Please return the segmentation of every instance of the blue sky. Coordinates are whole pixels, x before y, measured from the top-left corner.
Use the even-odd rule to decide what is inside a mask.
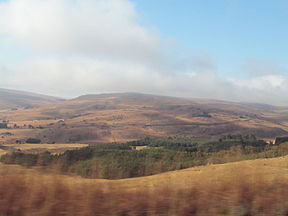
[[[247,60],[258,59],[265,61],[272,61],[284,67],[288,66],[287,56],[288,44],[287,42],[288,34],[287,22],[288,18],[288,2],[283,0],[277,0],[273,1],[267,0],[204,0],[200,1],[194,0],[184,0],[180,1],[174,0],[133,0],[141,16],[143,24],[152,26],[159,29],[163,36],[177,41],[181,46],[184,55],[203,53],[207,53],[213,57],[217,63],[218,73],[224,76],[237,76],[242,72],[241,67]]]
[[[1,74],[0,87],[21,89],[64,97],[74,97],[82,94],[110,92],[138,92],[187,97],[266,103],[288,105],[288,99],[281,97],[288,93],[288,64],[286,60],[288,47],[287,38],[288,2],[283,0],[249,0],[180,0],[73,0],[0,0],[0,76]]]

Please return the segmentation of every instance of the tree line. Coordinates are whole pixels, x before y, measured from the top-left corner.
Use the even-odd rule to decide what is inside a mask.
[[[205,140],[198,139],[197,143],[195,139],[190,139],[168,138],[157,139],[147,138],[141,140],[119,144],[115,143],[99,144],[75,150],[68,150],[59,155],[54,155],[49,152],[45,152],[37,154],[29,154],[22,152],[15,152],[2,156],[0,161],[9,164],[19,164],[30,167],[33,166],[40,166],[48,170],[52,169],[62,173],[70,173],[89,178],[96,178],[117,179],[144,176],[175,170],[214,163],[225,163],[235,161],[250,159],[276,157],[288,154],[288,143],[284,143],[278,146],[272,145],[260,140],[254,139],[243,139],[239,139]],[[130,146],[142,144],[149,146],[149,148],[138,151],[132,150]]]

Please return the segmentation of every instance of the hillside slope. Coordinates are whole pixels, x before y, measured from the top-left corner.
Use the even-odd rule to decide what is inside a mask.
[[[147,136],[156,137],[180,136],[193,137],[218,137],[224,134],[233,134],[237,133],[246,134],[254,134],[259,137],[264,138],[274,138],[274,137],[288,134],[288,108],[254,104],[248,104],[209,100],[197,100],[132,93],[124,93],[120,94],[112,94],[90,95],[83,96],[70,100],[33,109],[1,112],[0,119],[5,120],[9,120],[11,129],[0,131],[4,136],[0,137],[0,142],[13,143],[17,140],[24,140],[28,137],[35,137],[40,139],[44,142],[56,142],[60,143],[75,142],[87,143],[104,142],[120,142],[142,138]],[[10,132],[9,137],[4,134]]]
[[[37,107],[54,103],[58,102],[63,101],[62,99],[54,97],[39,94],[21,91],[6,89],[0,88],[0,109],[5,109],[30,108]]]

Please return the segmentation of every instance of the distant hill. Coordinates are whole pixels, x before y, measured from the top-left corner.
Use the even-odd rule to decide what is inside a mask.
[[[33,108],[58,102],[63,101],[62,99],[45,95],[27,92],[22,91],[12,90],[0,88],[0,109],[7,109],[28,108]]]
[[[6,135],[7,130],[2,129],[3,136],[0,138],[0,142],[9,143],[14,143],[18,140],[23,141],[29,137],[41,139],[42,142],[72,143],[121,142],[138,139],[148,136],[153,137],[167,137],[171,136],[192,137],[219,137],[225,134],[255,134],[257,137],[270,139],[288,134],[288,108],[266,105],[238,103],[224,101],[188,99],[144,94],[134,93],[119,93],[115,94],[84,95],[74,99],[52,104],[50,103],[59,100],[48,97],[47,100],[31,95],[30,105],[32,100],[44,106],[38,108],[4,111],[0,113],[0,120],[9,120],[9,128],[10,136]],[[20,103],[15,97],[14,101]],[[22,95],[17,98],[21,99]]]

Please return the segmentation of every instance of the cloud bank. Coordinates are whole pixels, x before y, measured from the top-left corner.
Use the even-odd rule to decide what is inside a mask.
[[[269,63],[268,65],[260,61],[249,61],[243,68],[249,75],[244,79],[236,79],[232,77],[221,77],[217,75],[217,65],[209,55],[204,55],[184,60],[173,54],[175,48],[174,44],[166,40],[156,31],[141,25],[141,20],[133,4],[127,0],[8,0],[0,3],[0,42],[7,47],[29,50],[29,57],[25,56],[21,59],[11,60],[14,64],[6,64],[0,61],[1,87],[22,89],[67,97],[90,93],[117,92],[138,92],[187,97],[207,98],[238,101],[256,102],[288,105],[288,100],[282,96],[288,93],[286,70]]]

